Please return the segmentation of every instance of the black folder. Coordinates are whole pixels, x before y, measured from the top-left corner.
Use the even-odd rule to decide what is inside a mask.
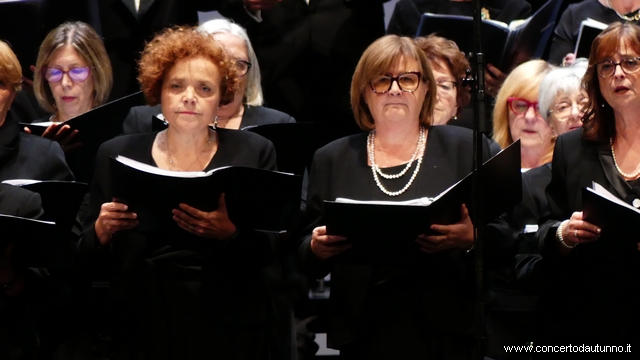
[[[640,210],[620,199],[610,193],[597,183],[593,182],[592,188],[582,188],[582,208],[584,220],[601,228],[603,233],[621,231],[626,233],[636,231],[640,231]],[[636,237],[632,241],[626,244],[636,248],[638,241]],[[634,204],[640,206],[640,199]],[[607,197],[615,198],[613,200]]]
[[[352,250],[359,251],[358,246],[367,252],[373,249],[388,252],[414,246],[413,241],[418,235],[433,233],[429,228],[433,224],[451,224],[460,220],[460,209],[463,202],[472,211],[472,183],[474,174],[481,174],[482,178],[479,217],[474,223],[480,225],[492,220],[520,202],[522,196],[520,162],[520,143],[517,141],[486,162],[476,171],[468,175],[441,194],[429,206],[413,205],[391,205],[342,203],[331,201],[324,201],[324,221],[328,234],[345,236],[355,244]]]
[[[482,49],[488,63],[492,64],[504,72],[508,72],[514,67],[521,63],[534,58],[540,58],[544,53],[547,44],[552,34],[563,0],[549,0],[530,17],[517,26],[512,26],[493,20],[482,20]],[[474,29],[473,18],[469,16],[434,14],[425,13],[422,17],[416,36],[424,36],[434,33],[439,36],[453,40],[464,53],[474,52],[473,37]]]
[[[608,27],[608,24],[603,23],[589,18],[581,22],[580,29],[578,34],[578,38],[576,42],[576,46],[574,52],[577,58],[589,58],[593,41],[602,31]]]
[[[82,146],[65,154],[67,162],[75,176],[76,181],[90,183],[95,167],[95,158],[99,147],[102,143],[122,134],[122,125],[131,107],[141,105],[145,103],[144,96],[140,91],[95,108],[85,113],[66,121],[65,124],[78,131],[74,141],[82,142]],[[36,124],[38,123],[27,124],[23,123],[22,125],[29,128],[34,135],[41,135],[47,127]]]
[[[139,222],[138,231],[151,231],[168,226],[175,227],[175,222],[172,218],[172,209],[178,209],[181,202],[203,211],[217,210],[219,194],[224,193],[230,220],[238,227],[259,230],[281,232],[289,229],[294,215],[299,211],[301,184],[300,177],[292,174],[246,167],[229,166],[212,170],[204,176],[184,178],[185,173],[158,170],[166,174],[156,174],[127,165],[111,157],[110,165],[112,193],[119,201],[128,205],[130,210],[137,213]],[[124,158],[124,162],[132,160]]]
[[[310,166],[313,154],[317,148],[313,140],[316,129],[315,124],[311,123],[275,123],[271,124],[257,125],[244,127],[242,130],[256,133],[266,138],[272,142],[276,150],[277,156],[277,164],[280,171],[290,172],[295,174],[302,175],[306,167]]]
[[[0,250],[4,250],[5,246],[10,243],[15,243],[12,253],[12,261],[28,267],[47,267],[50,263],[49,254],[52,253],[56,229],[55,223],[8,215],[0,214],[0,228],[5,230],[0,237]]]
[[[88,190],[88,186],[86,183],[65,181],[32,181],[20,184],[12,181],[5,181],[5,183],[10,183],[39,194],[41,198],[44,212],[40,220],[55,222],[58,228],[63,232],[69,232],[75,222],[81,204]]]

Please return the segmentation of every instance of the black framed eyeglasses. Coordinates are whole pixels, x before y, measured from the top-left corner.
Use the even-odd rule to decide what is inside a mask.
[[[381,94],[388,92],[391,88],[394,81],[398,84],[398,86],[402,91],[407,92],[412,92],[416,90],[419,86],[422,76],[420,72],[408,72],[400,74],[396,77],[389,76],[387,75],[383,75],[376,77],[370,82],[370,86],[373,92]]]
[[[246,75],[251,67],[252,67],[252,63],[242,60],[236,60],[236,67],[241,77]]]
[[[607,77],[612,76],[615,72],[617,66],[619,65],[625,74],[632,74],[637,73],[640,69],[640,57],[629,57],[621,60],[620,62],[616,63],[610,60],[606,60],[595,65],[597,72],[600,77]]]

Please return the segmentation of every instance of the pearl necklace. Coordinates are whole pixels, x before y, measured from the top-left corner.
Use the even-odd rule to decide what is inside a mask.
[[[612,140],[612,138],[610,138],[610,142],[612,155],[614,162],[614,164],[617,170],[622,176],[624,178],[628,180],[633,180],[639,177],[640,175],[640,170],[639,170],[632,174],[628,174],[622,171],[618,164],[616,157]]]
[[[415,179],[419,171],[422,162],[424,149],[426,141],[426,129],[422,127],[420,129],[420,133],[417,145],[411,159],[402,171],[397,174],[386,174],[381,171],[375,161],[375,130],[370,132],[367,139],[367,148],[371,165],[372,172],[375,183],[382,192],[389,196],[397,196],[405,192],[411,185]],[[408,183],[400,190],[393,192],[386,189],[382,184],[378,176],[378,174],[386,179],[396,179],[404,176],[417,156],[417,165]]]
[[[193,165],[197,162],[204,152],[206,152],[209,147],[211,143],[211,134],[209,134],[209,138],[204,148],[191,164],[186,168],[183,170],[178,169],[174,162],[172,158],[172,153],[169,144],[167,133],[165,131],[165,140],[167,147],[168,157],[168,161],[170,165],[173,169],[175,171],[189,171]]]
[[[607,6],[617,14],[617,16],[624,20],[629,21],[636,21],[640,20],[640,8],[628,14],[621,14],[611,6],[610,1],[611,0],[607,0]]]

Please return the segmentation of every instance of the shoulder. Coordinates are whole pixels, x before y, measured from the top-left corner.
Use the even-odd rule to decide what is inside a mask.
[[[254,125],[258,125],[276,123],[283,123],[296,122],[290,115],[280,111],[266,107],[260,106],[246,106],[245,109],[248,122],[245,126]]]
[[[597,0],[586,0],[581,2],[568,5],[567,9],[564,11],[563,16],[580,16],[584,15],[585,17],[580,19],[580,21],[585,20],[586,17],[593,14],[597,12],[601,12],[606,8]]]
[[[137,114],[135,115],[142,116],[148,115],[150,116],[160,114],[162,110],[160,105],[153,106],[147,105],[143,105],[139,106],[135,106],[131,108],[130,113]]]
[[[252,148],[262,148],[273,147],[273,144],[267,139],[259,135],[249,131],[226,129],[222,128],[218,128],[216,131],[219,137],[220,141],[226,143],[233,144],[234,147],[244,147],[248,146]]]
[[[556,158],[555,153],[559,153],[557,157],[561,157],[566,162],[573,164],[577,164],[588,158],[597,157],[598,147],[598,143],[584,139],[582,129],[575,130],[562,134],[557,138],[554,150],[554,158]]]
[[[315,156],[318,158],[323,158],[334,157],[343,158],[344,156],[348,156],[359,153],[359,151],[366,151],[366,144],[368,132],[351,135],[346,137],[340,138],[329,143],[317,150]]]
[[[37,154],[41,157],[45,150],[63,153],[60,145],[55,141],[39,136],[34,135],[20,132],[20,145],[21,151],[26,151]]]
[[[152,133],[147,133],[124,135],[119,136],[107,141],[100,146],[99,154],[101,153],[105,153],[109,155],[130,155],[131,152],[138,152],[138,149],[150,149],[149,145],[153,143],[157,134],[156,131]]]

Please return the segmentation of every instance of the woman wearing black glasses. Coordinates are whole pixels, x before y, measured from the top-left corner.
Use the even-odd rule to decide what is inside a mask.
[[[102,41],[99,35],[87,24],[80,22],[70,22],[60,25],[49,33],[41,45],[39,50],[34,79],[34,91],[41,107],[52,114],[40,121],[53,123],[45,130],[43,136],[59,141],[66,153],[80,144],[72,142],[77,131],[69,132],[69,125],[60,125],[65,121],[82,114],[105,103],[109,95],[113,82],[111,65]]]
[[[220,105],[217,116],[212,125],[223,128],[234,129],[242,129],[249,126],[278,123],[295,123],[295,119],[289,115],[279,111],[262,106],[264,101],[262,91],[260,69],[257,58],[244,28],[225,19],[216,19],[203,23],[198,27],[198,31],[208,34],[228,52],[236,63],[241,79],[239,88],[231,103]],[[152,121],[152,116],[164,117],[159,106],[152,107],[148,106],[140,106],[132,108],[123,125],[124,134],[151,132],[153,128]]]
[[[509,74],[499,92],[496,99],[493,116],[493,139],[503,148],[518,140],[521,140],[521,165],[524,171],[551,162],[554,141],[553,130],[540,114],[538,106],[538,93],[540,83],[546,74],[552,70],[552,66],[542,60],[532,60],[518,66]]]
[[[552,179],[546,191],[550,209],[548,220],[542,224],[537,234],[544,258],[556,263],[561,270],[554,274],[553,295],[546,298],[547,321],[544,325],[541,343],[604,344],[621,345],[624,351],[637,349],[640,336],[640,312],[637,305],[640,300],[640,249],[638,227],[634,221],[620,216],[612,217],[607,224],[593,219],[592,215],[583,211],[583,187],[591,187],[595,181],[620,200],[637,207],[640,195],[640,28],[634,25],[615,23],[602,32],[593,42],[588,68],[583,81],[589,98],[583,129],[562,134],[556,141],[552,166]]]
[[[390,251],[369,256],[362,266],[347,260],[357,249],[350,250],[352,241],[365,240],[328,235],[323,216],[325,199],[332,201],[339,197],[361,200],[399,201],[436,196],[469,173],[472,159],[472,132],[467,129],[451,126],[433,126],[433,111],[436,100],[436,84],[426,55],[411,38],[388,35],[377,40],[363,53],[352,79],[351,102],[356,122],[364,132],[334,141],[316,152],[310,174],[305,235],[301,240],[299,256],[303,271],[314,278],[322,278],[331,272],[331,285],[328,338],[329,347],[340,349],[343,359],[470,359],[474,336],[469,332],[473,319],[473,256],[468,253],[473,244],[473,226],[465,206],[460,209],[460,221],[450,225],[432,225],[430,234],[424,234],[415,239],[399,237],[392,241],[404,241],[413,246],[411,255]],[[489,140],[484,140],[485,157],[489,156]]]

